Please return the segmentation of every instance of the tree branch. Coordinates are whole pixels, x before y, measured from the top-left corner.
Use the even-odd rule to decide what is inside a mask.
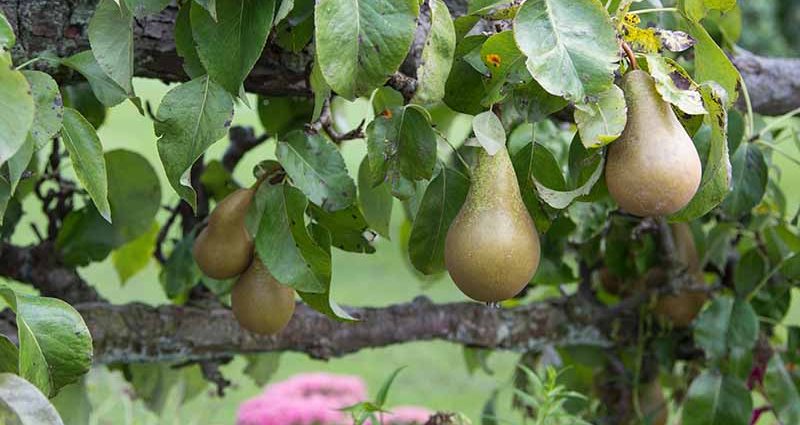
[[[0,7],[15,29],[18,37],[17,44],[12,52],[15,62],[19,63],[47,52],[65,57],[89,48],[87,32],[88,22],[94,10],[96,0],[0,0]],[[800,106],[800,59],[766,58],[742,51],[733,60],[745,79],[756,112],[771,115],[778,115]],[[175,50],[173,30],[178,8],[171,6],[161,13],[139,19],[135,28],[135,74],[140,77],[155,78],[167,82],[183,81],[187,78],[182,68],[182,62]],[[245,84],[247,91],[265,95],[286,95],[309,96],[308,75],[314,52],[308,48],[296,54],[282,50],[273,43],[268,44]],[[425,31],[418,31],[418,39],[414,44],[401,70],[408,76],[396,73],[388,83],[400,86],[405,97],[410,97],[414,85],[413,74],[419,64]],[[46,61],[40,61],[34,65],[64,81],[76,78],[72,72],[63,67],[55,69]],[[465,13],[467,0],[445,0],[454,16]]]

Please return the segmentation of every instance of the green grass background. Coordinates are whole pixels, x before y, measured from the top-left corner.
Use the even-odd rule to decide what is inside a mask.
[[[490,356],[489,365],[496,372],[492,377],[481,371],[471,375],[466,372],[461,347],[446,342],[419,342],[368,350],[326,362],[312,360],[301,353],[284,353],[274,380],[280,380],[299,372],[320,371],[360,375],[373,393],[390,372],[400,366],[407,366],[397,380],[390,395],[390,405],[412,404],[425,406],[431,409],[464,412],[477,423],[484,402],[495,387],[507,382],[517,357],[514,353],[498,352]],[[466,300],[446,276],[422,283],[410,269],[397,239],[402,213],[397,204],[393,214],[392,240],[381,240],[376,243],[377,253],[369,256],[334,251],[333,296],[344,305],[379,306],[408,301],[419,295],[425,295],[438,302]],[[130,392],[117,374],[96,370],[89,376],[88,385],[94,409],[92,424],[234,424],[237,404],[261,391],[242,371],[244,360],[238,359],[223,367],[224,375],[235,383],[222,400],[207,391],[181,407],[171,403],[160,418],[147,411],[140,401],[131,400]],[[163,182],[163,204],[173,204],[177,197],[168,185],[158,158],[151,121],[136,112],[132,105],[125,103],[109,111],[106,123],[99,132],[106,150],[121,148],[136,151],[150,160]],[[82,276],[97,286],[102,295],[116,303],[140,301],[156,305],[167,302],[158,281],[157,268],[154,263],[122,286],[109,260],[79,270]],[[782,170],[781,182],[789,199],[790,211],[796,211],[800,200],[800,193],[789,185],[800,181],[800,168],[780,156],[775,156],[776,162]],[[29,197],[24,204],[26,216],[14,236],[15,243],[33,242],[33,235],[28,224],[42,221],[39,204]],[[249,182],[250,170],[260,160],[273,157],[274,142],[268,142],[248,154],[237,169],[236,176],[243,182]],[[149,80],[135,80],[138,93],[155,107],[167,89],[163,84]],[[344,144],[343,153],[352,175],[365,153],[364,141],[351,141]],[[241,105],[237,110],[234,124],[260,127],[256,113]],[[366,109],[363,103],[348,106],[351,113],[339,123],[343,127],[354,126]],[[462,118],[450,129],[451,140],[463,138],[469,120]],[[210,151],[209,156],[219,158],[227,143],[221,140]],[[794,303],[790,320],[799,322],[798,306]],[[788,143],[783,147],[793,155],[798,156],[797,147]]]

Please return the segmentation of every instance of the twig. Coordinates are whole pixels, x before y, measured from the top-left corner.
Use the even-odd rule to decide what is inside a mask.
[[[635,54],[627,43],[623,41],[622,43],[621,41],[621,46],[626,55],[631,68],[631,69],[635,70],[639,69]]]
[[[269,135],[265,133],[257,138],[252,127],[233,126],[229,132],[229,136],[230,142],[228,147],[222,157],[222,165],[227,171],[232,172],[245,154],[259,145],[269,139]]]
[[[347,140],[361,139],[366,138],[363,129],[365,124],[365,120],[362,120],[360,124],[354,129],[346,133],[340,133],[334,128],[333,121],[330,109],[330,98],[324,102],[320,117],[317,121],[308,125],[307,131],[314,133],[319,133],[320,131],[324,131],[332,141],[338,145]]]
[[[386,83],[386,85],[393,88],[402,94],[406,102],[408,102],[413,98],[417,88],[417,80],[398,71],[393,74]]]
[[[154,257],[161,264],[165,263],[166,259],[163,253],[163,245],[171,227],[174,223],[180,210],[180,202],[172,208],[166,208],[170,213],[169,217],[159,231],[155,245]]]

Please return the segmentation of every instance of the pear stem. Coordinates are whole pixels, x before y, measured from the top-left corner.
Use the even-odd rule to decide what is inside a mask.
[[[623,41],[621,44],[622,48],[626,55],[631,68],[631,69],[635,70],[639,70],[638,64],[635,57],[635,54],[627,43]]]
[[[451,148],[461,164],[465,169],[467,173],[470,178],[472,177],[472,173],[469,165],[463,157],[458,150],[440,130],[434,129],[437,135]]]

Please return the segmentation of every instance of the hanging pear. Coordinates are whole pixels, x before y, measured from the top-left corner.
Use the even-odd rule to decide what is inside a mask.
[[[680,328],[688,327],[696,317],[709,297],[705,292],[689,291],[682,291],[675,294],[668,294],[660,296],[654,309],[655,314],[669,319],[673,326]],[[675,255],[695,285],[699,285],[705,282],[704,276],[700,264],[699,257],[690,226],[686,223],[675,223],[670,225],[676,249]]]
[[[242,327],[254,333],[270,335],[280,332],[290,320],[294,312],[295,306],[295,291],[277,281],[257,256],[247,269],[239,278],[232,289],[231,298],[231,306],[235,317]]]
[[[474,300],[486,302],[496,302],[513,297],[525,287],[534,275],[540,259],[540,247],[538,235],[533,222],[522,200],[516,176],[507,150],[503,148],[491,157],[483,148],[478,154],[470,188],[464,204],[448,230],[445,245],[445,263],[450,276],[461,291]]]
[[[605,172],[609,192],[623,210],[638,216],[664,216],[676,212],[688,204],[698,189],[702,173],[700,160],[694,144],[678,120],[669,104],[662,99],[656,90],[653,79],[646,71],[632,70],[623,77],[623,88],[628,109],[626,126],[621,136],[609,148]]]
[[[249,207],[252,202],[255,190],[251,188],[237,190],[229,195],[217,204],[210,216],[207,227],[202,230],[194,242],[193,255],[196,262],[206,276],[216,279],[225,279],[234,277],[244,272],[250,263],[253,255],[253,240],[245,225],[245,220]]]

